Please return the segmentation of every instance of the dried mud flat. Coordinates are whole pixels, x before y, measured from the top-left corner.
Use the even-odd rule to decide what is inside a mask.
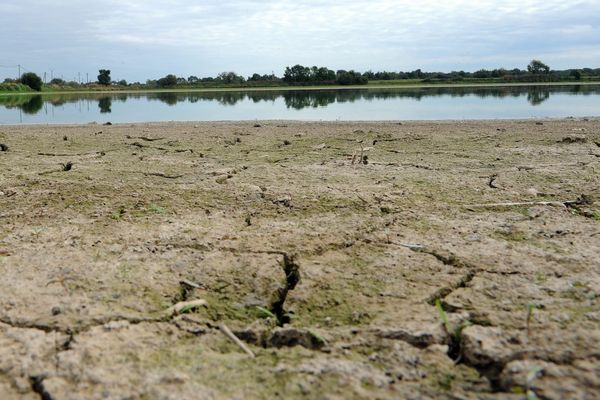
[[[365,123],[319,123],[271,122],[0,127],[0,399],[43,399],[342,398],[450,398],[455,399],[600,398],[600,119],[532,121]],[[173,311],[170,305],[197,299],[206,300],[204,306]],[[256,356],[252,357],[223,333],[226,325]]]

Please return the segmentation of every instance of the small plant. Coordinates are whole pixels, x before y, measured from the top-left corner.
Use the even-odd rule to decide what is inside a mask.
[[[179,313],[182,314],[188,313],[197,308],[197,306],[195,305],[187,305],[183,307],[182,307]]]
[[[324,337],[317,333],[311,330],[308,330],[308,332],[313,339],[317,341],[320,347],[326,346],[328,342],[327,341]]]
[[[126,212],[125,208],[121,206],[118,211],[113,212],[111,216],[111,218],[117,221],[120,221]]]
[[[461,356],[461,345],[462,331],[466,328],[471,325],[470,321],[462,321],[452,329],[446,311],[444,310],[440,299],[436,299],[435,304],[436,309],[441,320],[445,331],[450,337],[450,341],[449,345],[448,354],[451,358],[455,359],[455,363],[459,363]]]
[[[277,319],[276,315],[269,310],[263,307],[259,306],[257,306],[256,309],[258,310],[259,314],[262,318],[272,318],[276,320],[278,320]]]
[[[526,392],[527,400],[538,400],[538,398],[535,392],[532,388],[532,384],[534,380],[538,378],[543,370],[542,368],[538,367],[533,367],[528,373],[526,379]]]
[[[451,334],[451,331],[449,321],[446,313],[442,306],[440,299],[436,299],[435,304],[436,309],[440,318],[442,321],[446,333]]]
[[[528,338],[530,337],[531,329],[530,330],[531,321],[533,317],[533,312],[536,307],[536,305],[531,303],[527,305],[526,327],[527,332],[527,336]]]

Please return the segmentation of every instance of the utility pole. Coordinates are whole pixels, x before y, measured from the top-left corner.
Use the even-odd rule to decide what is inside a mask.
[[[44,84],[46,84],[46,72],[44,72]]]
[[[81,74],[82,73],[78,72],[78,81],[80,85],[81,83]]]
[[[21,75],[21,66],[22,65],[18,64],[18,75],[17,79],[20,79]]]

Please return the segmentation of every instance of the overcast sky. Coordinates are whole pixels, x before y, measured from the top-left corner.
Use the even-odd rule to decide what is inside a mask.
[[[355,0],[207,0],[203,1],[185,0],[157,1],[151,0],[106,0],[84,1],[60,0],[0,0],[0,78],[17,76],[17,64],[42,76],[44,72],[69,80],[88,75],[94,81],[100,68],[111,69],[113,78],[139,82],[173,73],[179,76],[213,76],[223,71],[233,71],[247,76],[254,72],[282,74],[285,66],[294,64],[326,66],[332,69],[381,70],[472,71],[482,68],[524,68],[532,58],[538,58],[556,69],[575,67],[600,67],[600,0],[579,1],[557,0],[480,1],[386,0],[359,1]]]

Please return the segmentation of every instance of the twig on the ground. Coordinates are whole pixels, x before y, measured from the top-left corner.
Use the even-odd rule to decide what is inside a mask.
[[[161,177],[169,179],[176,179],[184,176],[183,174],[179,175],[170,175],[158,172],[151,172],[147,173],[144,173],[145,176],[154,176]]]
[[[417,251],[422,250],[426,248],[426,246],[420,244],[400,243],[389,241],[390,244],[392,244],[410,249],[411,250]]]
[[[362,201],[365,204],[369,204],[369,202],[359,195],[356,195],[358,199]]]
[[[576,201],[568,201],[564,202],[558,201],[539,201],[535,202],[515,202],[497,203],[475,204],[465,205],[464,208],[486,208],[503,207],[526,206],[540,205],[561,206],[565,206],[568,204],[576,204]]]
[[[206,300],[202,299],[195,299],[197,300],[179,302],[165,310],[166,315],[180,314],[184,311],[193,309],[201,306],[205,306],[207,304]]]
[[[219,325],[219,329],[231,340],[243,350],[251,357],[254,359],[255,355],[250,348],[237,337],[226,325],[222,323],[222,324]]]
[[[495,189],[500,188],[494,183],[498,176],[498,174],[494,174],[488,177],[489,180],[487,185],[491,188],[493,188]]]
[[[54,153],[42,152],[38,152],[37,155],[44,156],[68,157],[78,156],[82,156],[100,154],[105,154],[108,150],[104,151],[98,151],[79,153],[70,154],[66,153]]]
[[[133,142],[135,143],[128,143],[128,145],[133,146],[140,148],[146,148],[160,150],[164,151],[168,151],[170,150],[162,147],[158,147],[146,145],[142,144],[138,142]]]
[[[204,288],[203,286],[197,283],[186,279],[182,279],[181,281],[180,279],[180,284],[183,284],[195,289],[200,289]]]

